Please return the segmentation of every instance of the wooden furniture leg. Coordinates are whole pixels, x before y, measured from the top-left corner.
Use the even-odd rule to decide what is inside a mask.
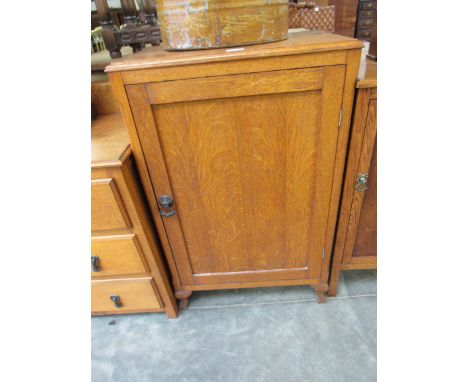
[[[179,301],[179,309],[182,310],[186,309],[188,308],[189,298],[191,296],[192,292],[190,291],[176,291],[175,294],[176,299],[180,300]]]
[[[327,293],[329,288],[327,284],[319,284],[321,285],[312,286],[313,290],[314,288],[316,293],[317,299],[317,303],[319,304],[326,303],[327,297]]]

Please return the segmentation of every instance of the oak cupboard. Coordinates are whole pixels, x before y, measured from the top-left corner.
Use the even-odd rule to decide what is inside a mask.
[[[91,167],[92,171],[91,190],[92,219],[91,252],[91,308],[93,314],[110,314],[152,312],[165,312],[171,318],[177,317],[178,309],[155,234],[154,226],[146,205],[137,174],[131,150],[127,131],[120,114],[102,114],[92,124],[92,156]],[[98,98],[94,98],[96,104],[101,104]],[[98,109],[105,110],[100,105]]]
[[[377,63],[363,58],[356,87],[356,92],[353,121],[351,127],[349,148],[344,180],[334,252],[330,277],[330,286],[329,295],[335,296],[341,270],[366,269],[375,269],[377,265]]]
[[[128,127],[137,164],[170,268],[177,298],[185,306],[192,291],[201,290],[289,285],[310,285],[316,290],[319,303],[324,301],[328,287],[329,265],[335,227],[355,84],[363,44],[355,39],[319,32],[292,33],[286,41],[240,48],[181,52],[167,52],[155,46],[127,58],[115,60],[106,69]]]

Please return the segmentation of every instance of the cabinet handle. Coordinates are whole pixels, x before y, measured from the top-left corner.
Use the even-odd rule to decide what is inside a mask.
[[[120,297],[121,296],[115,295],[111,295],[113,296],[110,296],[111,301],[114,303],[115,307],[116,308],[120,308],[122,307],[122,303]]]
[[[163,210],[160,211],[160,215],[164,217],[170,217],[176,215],[176,212],[171,208],[173,207],[175,202],[174,201],[170,196],[166,195],[162,195],[159,199],[159,204],[160,206]]]
[[[91,256],[91,261],[92,271],[95,272],[99,272],[101,271],[100,262],[100,258],[97,256]]]

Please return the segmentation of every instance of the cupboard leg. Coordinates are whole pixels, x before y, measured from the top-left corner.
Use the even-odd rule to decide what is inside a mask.
[[[326,303],[327,299],[327,293],[329,289],[328,285],[324,284],[321,285],[313,286],[316,292],[317,302],[319,304]]]
[[[191,296],[192,292],[190,291],[176,291],[175,294],[176,299],[180,300],[179,301],[179,308],[180,310],[187,309],[189,301],[189,297]]]

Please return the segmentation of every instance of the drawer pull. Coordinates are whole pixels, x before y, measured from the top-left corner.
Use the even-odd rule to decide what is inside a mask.
[[[162,195],[159,199],[159,204],[160,206],[163,210],[160,211],[160,215],[164,217],[170,217],[176,215],[176,213],[172,208],[174,205],[174,201],[171,197],[166,195]]]
[[[117,295],[114,295],[110,296],[110,298],[114,304],[115,306],[115,308],[120,308],[122,307],[122,303],[120,298],[121,297]]]
[[[100,258],[97,256],[91,256],[91,261],[92,271],[95,272],[100,272],[101,270],[100,262]]]

